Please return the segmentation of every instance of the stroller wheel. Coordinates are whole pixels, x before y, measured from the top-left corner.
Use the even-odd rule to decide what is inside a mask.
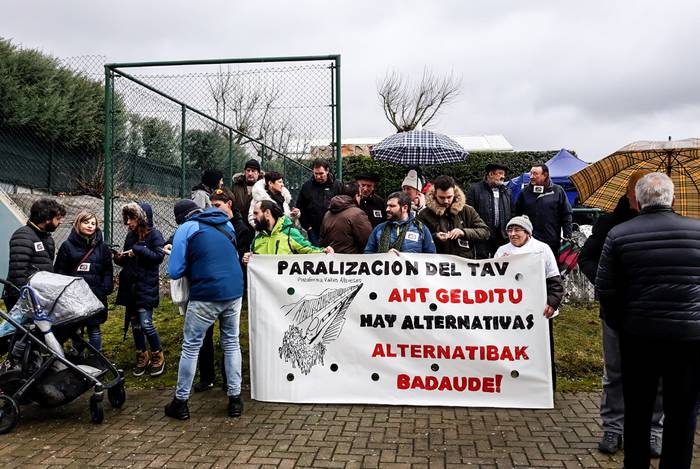
[[[108,389],[107,393],[108,395],[108,399],[112,407],[117,409],[122,407],[126,399],[126,393],[123,381],[113,387]]]
[[[7,395],[0,395],[0,434],[4,434],[9,432],[18,424],[20,413],[19,408],[14,399]]]
[[[92,422],[98,424],[102,423],[104,419],[104,412],[102,402],[102,395],[92,395],[90,399],[90,414]]]

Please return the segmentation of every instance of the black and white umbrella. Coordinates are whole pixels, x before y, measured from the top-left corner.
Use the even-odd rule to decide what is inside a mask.
[[[371,156],[376,159],[383,160],[407,166],[433,165],[465,161],[469,153],[455,141],[444,135],[423,129],[399,133],[389,136],[373,147],[370,151]]]

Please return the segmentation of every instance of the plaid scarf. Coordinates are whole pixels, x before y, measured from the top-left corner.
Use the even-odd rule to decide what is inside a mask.
[[[420,222],[413,218],[401,226],[399,233],[395,241],[390,246],[390,238],[393,227],[391,222],[387,222],[383,228],[380,237],[377,253],[385,253],[392,249],[400,251],[406,236],[406,234],[411,224],[416,224],[416,226],[422,229]]]

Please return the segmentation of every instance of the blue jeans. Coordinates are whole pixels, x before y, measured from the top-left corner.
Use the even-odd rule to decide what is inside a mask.
[[[188,400],[195,374],[199,351],[208,328],[218,319],[220,323],[220,336],[221,344],[224,354],[224,360],[227,383],[227,396],[236,396],[240,394],[241,388],[241,369],[242,363],[239,340],[239,326],[242,297],[235,300],[219,302],[190,301],[185,315],[183,344],[179,365],[175,397],[180,400]]]
[[[138,308],[136,311],[132,310],[127,312],[130,316],[132,330],[135,346],[138,351],[146,351],[146,338],[148,341],[151,351],[161,351],[161,345],[159,336],[152,320],[153,310],[142,308]]]
[[[88,340],[89,344],[93,346],[96,350],[101,351],[102,345],[102,337],[99,323],[94,325],[89,325],[85,326],[87,332]],[[79,353],[83,351],[83,346],[75,341],[73,343],[73,348]]]

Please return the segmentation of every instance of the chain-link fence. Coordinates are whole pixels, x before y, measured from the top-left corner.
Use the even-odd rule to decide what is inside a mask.
[[[217,169],[222,172],[226,186],[230,186],[235,175],[243,170],[245,161],[251,158],[260,160],[263,170],[274,170],[285,174],[285,184],[295,198],[302,184],[310,175],[308,160],[315,144],[329,145],[337,138],[337,62],[335,57],[314,58],[308,57],[192,62],[132,64],[114,64],[107,67],[108,124],[107,143],[111,156],[107,161],[105,200],[111,200],[111,224],[106,228],[116,243],[127,233],[121,219],[120,206],[131,200],[149,202],[153,208],[155,224],[167,235],[175,229],[172,208],[178,197],[188,198],[205,170]]]
[[[68,220],[72,220],[82,210],[91,210],[102,219],[103,207],[101,198],[104,190],[102,169],[104,118],[103,57],[95,56],[55,59],[34,51],[16,48],[4,40],[0,44],[0,74],[3,78],[0,87],[0,188],[27,217],[32,203],[41,197],[48,195],[58,195],[69,211]],[[58,244],[66,238],[70,230],[69,224],[65,224],[54,234]]]
[[[142,64],[123,64],[105,67],[105,57],[89,56],[55,59],[32,50],[22,50],[3,40],[0,68],[7,80],[0,84],[0,186],[27,216],[32,203],[44,195],[57,196],[68,209],[67,222],[71,222],[81,210],[93,211],[113,244],[122,244],[127,231],[121,220],[121,206],[130,201],[145,201],[153,207],[155,224],[167,238],[174,230],[173,204],[180,197],[188,198],[206,168],[222,171],[226,187],[231,185],[232,176],[243,170],[244,162],[251,157],[260,160],[263,169],[281,172],[295,199],[301,185],[310,175],[308,164],[314,146],[330,146],[338,139],[338,56]],[[71,225],[67,223],[54,235],[59,245],[67,235]],[[108,201],[106,224],[104,199]]]

